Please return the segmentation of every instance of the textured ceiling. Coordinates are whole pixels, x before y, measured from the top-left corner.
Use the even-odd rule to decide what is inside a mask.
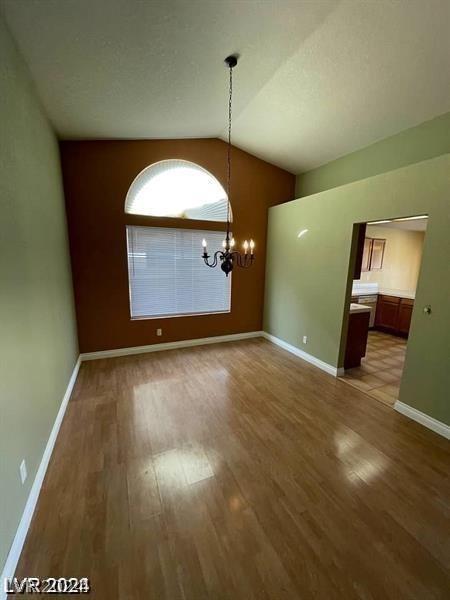
[[[222,61],[227,54],[238,51],[242,57],[235,73],[234,144],[295,173],[305,171],[450,110],[450,2],[446,0],[233,0],[165,0],[0,0],[7,22],[29,66],[47,112],[59,136],[63,139],[224,137],[227,108],[227,73]]]

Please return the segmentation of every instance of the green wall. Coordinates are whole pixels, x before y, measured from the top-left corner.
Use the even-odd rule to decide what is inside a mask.
[[[341,333],[349,284],[348,275],[353,223],[427,213],[429,218],[412,322],[412,330],[408,344],[404,375],[400,393],[400,400],[446,423],[450,423],[450,371],[449,367],[450,343],[450,153],[442,156],[286,203],[269,209],[268,249],[266,269],[265,330],[333,366],[340,366],[339,355]],[[432,316],[425,315],[421,308],[429,303],[432,307]],[[308,335],[308,343],[305,347],[301,342],[303,335]],[[310,230],[299,239],[297,234],[304,229]]]
[[[64,206],[57,141],[36,97],[26,69],[0,16],[0,281],[0,573],[3,567],[18,525],[50,432],[78,356]],[[28,477],[24,486],[20,482],[19,465],[24,457],[27,463]]]
[[[450,152],[450,112],[378,142],[358,151],[352,153],[312,170],[297,176],[296,183],[296,196],[300,197],[309,195],[399,168],[445,154]]]

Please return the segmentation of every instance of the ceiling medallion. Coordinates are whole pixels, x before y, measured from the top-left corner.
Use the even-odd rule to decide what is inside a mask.
[[[227,200],[228,204],[227,211],[226,234],[225,238],[222,244],[223,248],[215,252],[213,256],[208,255],[207,248],[207,243],[204,238],[202,243],[203,249],[202,257],[206,265],[212,268],[216,267],[219,263],[222,270],[227,276],[233,269],[234,265],[244,268],[248,268],[253,264],[254,258],[254,241],[251,239],[249,243],[246,239],[243,244],[244,253],[233,249],[235,245],[235,241],[230,231],[230,195],[231,173],[231,139],[232,117],[232,77],[233,69],[237,64],[237,55],[231,55],[226,58],[225,62],[229,69],[229,99],[228,122],[228,138],[227,161]]]

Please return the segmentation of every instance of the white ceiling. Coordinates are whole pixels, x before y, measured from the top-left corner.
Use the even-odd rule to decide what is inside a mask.
[[[411,231],[426,231],[429,218],[425,217],[420,219],[410,219],[398,221],[392,221],[385,223],[377,224],[373,225],[369,223],[367,224],[371,227],[379,227],[383,228],[387,227],[390,228],[406,230]]]
[[[239,52],[242,58],[235,72],[234,144],[297,174],[450,110],[450,0],[115,0],[0,0],[7,22],[31,70],[44,105],[59,136],[64,139],[224,137],[227,113],[227,73],[222,61],[228,53]]]

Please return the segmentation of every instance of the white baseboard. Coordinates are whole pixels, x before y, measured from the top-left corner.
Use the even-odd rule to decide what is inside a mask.
[[[408,405],[397,400],[394,406],[395,410],[439,434],[447,439],[450,439],[450,426],[447,425]]]
[[[286,350],[326,372],[336,377],[336,376],[340,375],[342,370],[323,361],[314,356],[309,354],[277,337],[274,336],[266,332],[262,332],[263,337]]]
[[[187,347],[248,339],[248,338],[263,337],[263,331],[255,331],[242,333],[193,339],[170,342],[134,347],[129,347],[95,352],[83,353],[80,355],[81,361],[98,360],[96,359],[107,358],[146,353]]]
[[[3,583],[5,579],[13,577],[17,566],[38,499],[40,491],[52,453],[63,418],[77,377],[81,362],[80,356],[75,365],[55,420],[30,492],[10,550],[5,563],[0,582],[1,587],[0,592],[0,600],[6,599],[6,595]]]

